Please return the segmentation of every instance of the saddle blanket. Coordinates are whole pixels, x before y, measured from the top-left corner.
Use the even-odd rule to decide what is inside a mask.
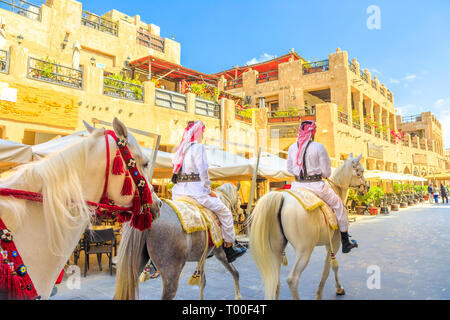
[[[324,213],[329,226],[334,230],[338,229],[337,219],[334,212],[327,204],[311,191],[307,189],[303,188],[297,188],[289,190],[284,190],[281,192],[286,192],[290,194],[299,201],[299,202],[307,212],[312,212],[318,208]]]
[[[172,207],[177,214],[184,231],[188,234],[199,231],[205,231],[207,227],[211,238],[210,239],[216,247],[220,247],[223,243],[223,237],[219,219],[212,211],[204,207],[194,199],[190,197],[185,196],[179,198],[175,201],[167,199],[162,199]],[[202,216],[206,222],[206,227],[203,221]]]

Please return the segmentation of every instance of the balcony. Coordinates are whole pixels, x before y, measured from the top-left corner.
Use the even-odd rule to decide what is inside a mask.
[[[433,149],[433,145],[432,141],[428,140],[427,141],[428,150],[432,151]]]
[[[142,45],[146,47],[151,48],[157,51],[164,52],[164,43],[165,45],[164,39],[156,35],[153,35],[149,32],[141,27],[137,32],[136,41],[139,45]]]
[[[353,128],[360,130],[361,130],[361,127],[360,122],[356,121],[353,121],[352,124]]]
[[[187,99],[186,95],[163,89],[157,88],[155,90],[155,105],[158,106],[178,110],[183,111],[187,111]]]
[[[144,89],[143,85],[139,85],[137,84],[106,76],[104,76],[103,83],[103,94],[116,98],[120,98],[124,99],[137,101],[142,102],[144,101]]]
[[[372,128],[369,124],[365,124],[364,127],[365,134],[366,133],[371,134],[372,132]]]
[[[9,51],[4,50],[0,50],[0,72],[8,74],[9,72]]]
[[[227,81],[227,82],[225,86],[225,90],[231,90],[229,89],[239,88],[243,86],[243,82],[242,77],[231,80]]]
[[[27,77],[31,79],[42,81],[55,84],[74,88],[79,89],[83,89],[83,71],[60,65],[52,61],[48,60],[40,60],[29,56],[28,63]]]
[[[328,60],[316,61],[317,62],[304,63],[302,66],[303,74],[305,75],[319,72],[328,71],[329,69],[329,60],[327,59]]]
[[[284,111],[272,111],[268,112],[268,124],[275,123],[282,123],[297,122],[297,123],[302,121],[311,120],[315,121],[315,106],[307,107],[302,111],[295,109],[288,110]]]
[[[212,101],[203,99],[197,97],[195,100],[195,113],[199,115],[203,115],[208,116],[215,118],[220,119],[220,105]]]
[[[274,70],[272,71],[265,72],[263,73],[259,73],[258,77],[256,81],[258,83],[262,83],[270,81],[278,80],[278,70]]]
[[[360,78],[367,83],[369,82],[368,75],[365,73],[361,71],[360,72]]]
[[[381,87],[380,88],[380,94],[384,96],[385,96],[385,88]]]
[[[41,6],[25,1],[19,0],[0,0],[0,8],[10,11],[20,15],[37,21],[41,21]]]
[[[81,25],[89,27],[102,32],[110,34],[117,37],[118,35],[118,24],[89,12],[85,11],[82,11],[81,24]]]
[[[373,80],[371,84],[373,89],[376,90],[378,89],[377,85],[378,84],[374,81]]]
[[[235,109],[235,119],[241,121],[248,123],[252,123],[252,113],[251,109],[245,109],[238,106],[236,106]]]
[[[404,146],[409,147],[409,143],[408,139],[404,138],[406,139],[403,139],[402,144]]]
[[[379,131],[375,131],[375,137],[380,138],[381,137],[381,133]]]
[[[393,102],[393,97],[391,92],[388,92],[387,95],[387,99],[391,102]]]
[[[422,118],[420,114],[419,115],[415,115],[404,117],[402,117],[402,122],[404,123],[417,122],[421,122],[422,120]]]
[[[348,126],[348,115],[345,113],[341,111],[338,111],[338,121],[341,123],[347,124]]]

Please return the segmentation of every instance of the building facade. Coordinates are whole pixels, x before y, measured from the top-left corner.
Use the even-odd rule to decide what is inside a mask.
[[[0,138],[33,145],[85,129],[82,120],[92,123],[92,118],[111,122],[116,116],[128,126],[161,135],[161,150],[170,151],[177,145],[188,120],[201,119],[206,125],[206,142],[218,145],[228,151],[247,156],[253,156],[258,148],[283,156],[290,144],[294,143],[300,119],[316,119],[318,126],[317,139],[326,146],[335,167],[351,153],[363,156],[363,163],[366,168],[421,175],[443,171],[445,167],[441,125],[430,112],[422,114],[421,129],[395,115],[394,95],[366,70],[361,69],[356,59],[349,60],[347,52],[339,49],[322,61],[308,62],[292,50],[284,56],[257,65],[239,67],[208,76],[180,65],[181,45],[172,38],[162,37],[159,26],[142,22],[139,16],[130,17],[115,10],[99,15],[84,11],[81,3],[73,0],[47,0],[45,4],[14,6],[12,1],[4,1],[0,8],[6,38],[0,49]],[[220,91],[214,99],[205,99],[193,90],[185,90],[185,84],[202,84],[212,94],[217,87]],[[137,135],[137,139],[143,146],[152,146],[153,140],[144,135]],[[406,133],[403,139],[399,139],[399,129]]]

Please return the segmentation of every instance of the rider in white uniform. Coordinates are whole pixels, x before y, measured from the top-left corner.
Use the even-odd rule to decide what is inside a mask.
[[[172,199],[175,200],[183,196],[188,196],[193,198],[203,206],[214,212],[218,217],[220,221],[224,240],[224,249],[229,263],[246,252],[246,248],[241,246],[232,246],[235,242],[235,233],[233,217],[231,212],[216,195],[211,189],[211,184],[208,173],[208,165],[206,152],[204,147],[201,143],[205,126],[200,120],[195,122],[190,122],[184,133],[182,141],[178,147],[172,161],[174,177],[171,179],[175,184],[172,190]]]
[[[287,164],[287,171],[296,176],[296,181],[291,184],[293,189],[300,187],[307,189],[313,192],[332,208],[336,215],[341,233],[342,245],[342,251],[347,254],[352,248],[357,247],[356,241],[349,241],[348,237],[348,219],[346,210],[342,201],[330,186],[323,181],[322,178],[328,179],[331,174],[331,164],[329,156],[325,148],[322,144],[313,141],[316,130],[316,126],[314,121],[305,121],[300,124],[297,142],[289,146]]]

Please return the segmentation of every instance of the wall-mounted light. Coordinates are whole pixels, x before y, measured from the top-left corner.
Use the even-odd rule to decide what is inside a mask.
[[[65,49],[67,45],[69,36],[71,34],[68,32],[66,32],[65,35],[62,45],[62,49]]]
[[[21,45],[24,39],[24,37],[20,34],[21,35],[17,36],[19,46],[20,45]]]
[[[93,57],[91,57],[90,61],[92,65],[95,65],[96,59]]]

